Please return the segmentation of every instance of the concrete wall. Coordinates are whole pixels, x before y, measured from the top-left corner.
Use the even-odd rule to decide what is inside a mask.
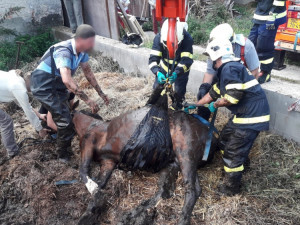
[[[34,32],[41,26],[49,27],[63,25],[62,9],[61,4],[61,0],[0,0],[0,18],[9,8],[18,6],[19,7],[23,7],[19,13],[13,15],[2,24],[0,26],[14,30],[20,34],[28,34]],[[2,39],[5,37],[0,37]],[[4,38],[9,38],[8,36]]]
[[[245,5],[251,3],[249,2],[253,2],[256,0],[233,0],[236,2],[234,3],[241,4]]]
[[[126,72],[131,73],[131,72],[138,73],[144,76],[153,75],[148,67],[148,60],[151,49],[143,48],[135,49],[123,44],[118,41],[97,36],[95,50],[102,52],[106,56],[114,58]],[[300,112],[287,112],[287,107],[297,100],[289,96],[264,89],[266,93],[270,105],[271,113],[271,121],[270,125],[271,131],[290,139],[300,142]],[[195,61],[191,69],[187,90],[197,95],[199,86],[201,84],[206,67],[206,63],[199,61]],[[70,31],[65,28],[56,28],[54,32],[55,37],[60,40],[64,40],[70,37]]]

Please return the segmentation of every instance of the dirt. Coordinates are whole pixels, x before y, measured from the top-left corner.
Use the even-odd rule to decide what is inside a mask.
[[[243,176],[243,183],[242,194],[232,197],[221,197],[215,191],[222,176],[222,164],[221,155],[217,153],[212,163],[198,171],[202,188],[202,194],[197,202],[192,215],[191,224],[229,224],[300,224],[300,146],[293,142],[263,131],[259,136],[251,152],[251,169]],[[56,186],[55,182],[62,180],[79,180],[78,166],[80,157],[79,143],[76,136],[72,144],[74,155],[69,165],[59,162],[56,158],[55,143],[34,144],[29,140],[24,143],[25,147],[21,149],[20,155],[9,161],[4,160],[6,153],[2,144],[0,148],[0,224],[58,224],[76,224],[88,205],[90,195],[84,185],[79,182],[73,184]],[[136,207],[155,193],[159,175],[143,172],[126,172],[116,169],[103,193],[107,202],[101,213],[100,224],[118,224],[121,214]],[[117,68],[113,71],[102,72],[96,74],[100,84],[111,100],[110,106],[106,107],[96,93],[84,80],[83,76],[79,75],[76,79],[82,87],[86,88],[87,93],[102,105],[99,114],[106,119],[110,119],[121,113],[144,105],[151,91],[152,79],[123,75]],[[184,199],[184,188],[180,173],[174,195],[170,199],[162,200],[144,216],[148,216],[149,221],[155,220],[154,224],[174,225],[179,217]],[[10,112],[14,122],[17,143],[27,137],[37,138],[36,134],[26,119],[23,112],[17,107],[12,107]],[[217,126],[220,130],[228,119],[227,115],[219,113],[217,120]],[[93,163],[92,177],[96,177],[99,172],[99,165]],[[195,101],[194,96],[187,94],[188,101]],[[80,109],[87,108],[85,104],[81,102]]]

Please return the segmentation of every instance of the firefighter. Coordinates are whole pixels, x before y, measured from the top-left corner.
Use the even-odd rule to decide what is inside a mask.
[[[242,63],[246,66],[253,76],[257,78],[259,73],[259,65],[260,65],[256,50],[253,44],[249,39],[245,38],[243,34],[235,34],[232,28],[229,24],[225,23],[217,26],[211,31],[210,36],[209,42],[217,38],[223,38],[229,40],[232,44],[234,53],[237,58],[241,58]],[[206,95],[216,81],[216,77],[217,71],[212,67],[212,62],[209,58],[207,61],[207,68],[203,80],[202,84],[200,86],[199,91],[197,96],[197,100],[201,99],[205,95]],[[198,114],[208,121],[211,113],[206,107],[198,107]]]
[[[223,156],[223,160],[225,173],[225,177],[224,181],[219,187],[219,191],[224,194],[229,196],[234,195],[240,192],[240,187],[242,175],[244,168],[244,164],[248,157],[251,148],[256,138],[261,131],[269,129],[269,125],[270,115],[268,102],[265,94],[255,77],[247,72],[246,67],[240,63],[240,59],[235,57],[233,51],[231,42],[224,39],[216,39],[208,44],[206,52],[210,57],[217,72],[218,81],[203,98],[198,101],[197,104],[205,104],[210,103],[208,108],[213,112],[220,107],[225,107],[231,111],[233,115],[221,132],[219,140],[219,147]]]
[[[286,14],[287,16],[285,0],[258,0],[257,7],[253,19],[254,24],[251,30],[248,38],[252,41],[256,48],[261,65],[260,67],[261,71],[258,79],[259,83],[263,83],[271,81],[271,71],[273,67],[274,63],[274,43],[278,27],[282,24],[286,23]]]
[[[178,48],[176,52],[175,60],[169,58],[169,54],[167,46],[166,47],[168,32],[168,19],[163,24],[161,32],[156,35],[153,42],[153,45],[149,60],[149,67],[155,76],[155,82],[153,86],[155,88],[160,84],[164,84],[167,78],[169,78],[170,83],[174,83],[177,102],[173,107],[175,109],[181,109],[184,98],[186,91],[186,87],[188,82],[190,69],[193,62],[193,40],[189,33],[185,30],[186,24],[178,21],[176,27],[176,32],[178,43],[174,44],[178,44]],[[171,75],[171,71],[173,71]]]
[[[72,77],[80,65],[86,78],[106,104],[110,104],[107,97],[102,91],[88,63],[89,57],[87,52],[93,48],[95,41],[95,30],[89,25],[83,24],[78,27],[76,31],[75,38],[61,42],[49,48],[42,58],[37,68],[31,75],[31,90],[34,97],[52,114],[52,118],[57,127],[57,150],[59,159],[64,162],[68,162],[72,154],[71,145],[72,138],[75,133],[68,100],[70,91],[73,93],[79,98],[87,104],[91,109],[93,114],[99,111],[99,105],[88,97],[72,78]]]

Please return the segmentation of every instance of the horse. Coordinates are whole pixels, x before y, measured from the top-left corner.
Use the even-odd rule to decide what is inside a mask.
[[[93,224],[95,219],[96,214],[101,212],[97,211],[102,203],[100,202],[103,197],[100,192],[106,185],[114,169],[120,164],[122,151],[141,122],[149,110],[152,106],[147,105],[138,109],[124,113],[110,121],[104,121],[98,116],[82,111],[73,113],[73,121],[75,128],[80,140],[81,158],[80,165],[80,177],[93,197],[85,213],[80,219],[79,224]],[[197,171],[198,167],[207,163],[202,160],[206,141],[208,134],[208,127],[199,122],[196,118],[181,111],[168,110],[167,114],[172,143],[172,151],[173,155],[172,159],[168,160],[165,168],[161,168],[158,186],[158,190],[154,196],[141,204],[138,208],[131,212],[126,214],[118,224],[148,224],[140,221],[145,219],[146,209],[155,206],[160,198],[170,198],[175,188],[175,183],[178,175],[178,171],[181,171],[185,188],[185,199],[181,214],[178,223],[180,225],[186,225],[190,224],[190,218],[195,204],[201,193],[201,188]],[[100,163],[100,173],[97,183],[88,176],[90,164],[92,160]],[[211,146],[210,159],[211,159],[215,145]]]

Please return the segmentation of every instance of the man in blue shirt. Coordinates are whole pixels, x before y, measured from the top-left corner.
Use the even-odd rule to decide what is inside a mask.
[[[90,99],[84,92],[75,82],[72,77],[75,73],[78,67],[81,66],[85,76],[106,104],[110,104],[107,97],[102,91],[96,80],[94,75],[88,63],[89,55],[86,53],[94,47],[95,39],[95,31],[91,26],[84,24],[78,27],[76,31],[75,38],[61,42],[51,47],[43,56],[40,63],[35,71],[31,75],[31,90],[35,98],[39,100],[44,107],[52,114],[52,117],[57,127],[57,147],[58,157],[64,161],[68,161],[72,153],[71,150],[71,140],[75,133],[69,106],[68,102],[69,92],[73,93],[90,106],[93,114],[99,111],[99,107],[97,103]]]

